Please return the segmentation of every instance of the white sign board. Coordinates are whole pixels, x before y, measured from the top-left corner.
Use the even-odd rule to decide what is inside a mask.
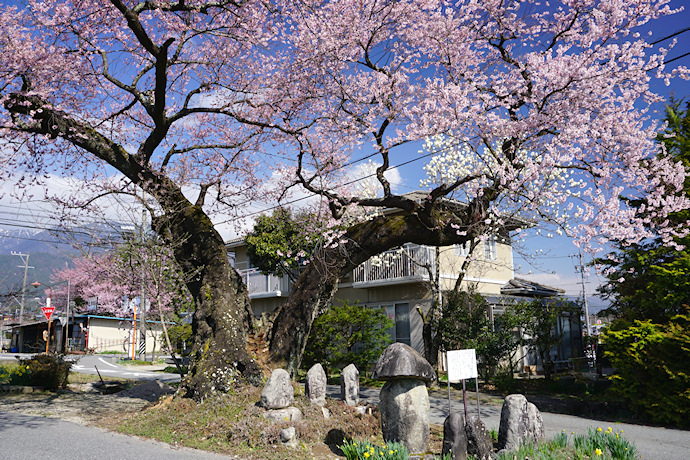
[[[467,349],[463,350],[452,350],[447,352],[448,381],[452,383],[458,382],[462,380],[478,377],[476,357],[475,349]]]

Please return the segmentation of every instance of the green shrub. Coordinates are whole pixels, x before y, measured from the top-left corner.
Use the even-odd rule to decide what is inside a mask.
[[[677,315],[667,324],[654,324],[650,320],[633,322],[635,324],[609,329],[603,336],[607,355],[617,373],[612,377],[611,391],[626,400],[630,408],[654,422],[686,427],[690,425],[690,336],[690,315]]]
[[[24,359],[20,360],[20,365],[25,366],[28,377],[28,384],[32,386],[39,386],[49,390],[55,390],[66,387],[72,362],[65,360],[63,356],[59,355],[38,354],[30,359]]]
[[[364,307],[354,304],[345,303],[341,305],[332,307],[314,321],[309,337],[304,356],[304,362],[307,367],[319,362],[325,367],[331,370],[344,367],[352,362],[360,370],[366,370],[371,362],[375,362],[391,340],[387,332],[395,324],[381,310]]]

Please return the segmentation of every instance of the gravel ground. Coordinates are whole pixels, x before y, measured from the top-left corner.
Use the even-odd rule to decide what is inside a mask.
[[[55,393],[39,391],[28,393],[8,393],[0,394],[0,410],[19,412],[30,415],[37,415],[62,419],[81,424],[95,424],[102,425],[104,421],[115,418],[119,415],[139,410],[157,400],[162,396],[173,392],[172,387],[154,381],[140,384],[118,393],[110,394],[101,394],[94,384],[84,384],[70,385],[69,389]]]

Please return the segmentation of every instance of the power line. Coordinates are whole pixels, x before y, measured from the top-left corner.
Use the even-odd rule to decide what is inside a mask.
[[[232,218],[219,222],[217,225],[225,224],[280,208],[284,206],[297,203],[309,199],[314,198],[317,194],[313,195],[309,195],[298,198],[273,206]],[[414,158],[412,159],[391,167],[387,170],[394,170],[425,158],[435,155],[458,145],[462,142],[457,142],[451,146],[445,147]],[[376,172],[368,175],[339,184],[337,187],[341,187],[353,184],[376,176]],[[362,158],[348,164],[349,165],[362,161],[378,154],[378,152]],[[337,170],[342,169],[344,165],[342,166],[335,169]]]

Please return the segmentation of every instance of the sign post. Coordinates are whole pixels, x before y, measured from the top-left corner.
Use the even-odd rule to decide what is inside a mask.
[[[478,375],[475,349],[467,349],[463,350],[452,350],[447,352],[446,357],[447,361],[449,393],[449,405],[450,403],[450,383],[462,381],[463,387],[463,398],[466,420],[467,418],[467,407],[466,400],[465,379],[474,378],[476,383],[478,416],[480,417],[478,383]]]
[[[46,354],[48,353],[50,337],[51,323],[51,318],[54,311],[55,307],[51,306],[51,299],[49,296],[46,300],[46,306],[42,307],[42,311],[48,321],[48,325],[46,343]]]

